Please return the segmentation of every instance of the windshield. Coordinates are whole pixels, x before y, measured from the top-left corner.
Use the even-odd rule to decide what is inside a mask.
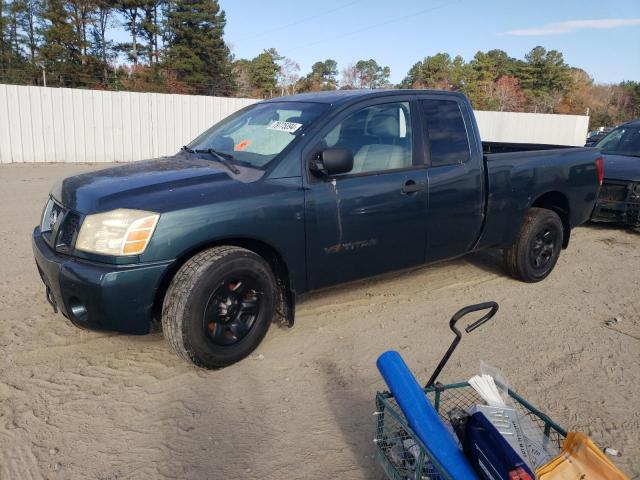
[[[615,129],[597,143],[594,146],[601,149],[602,153],[606,154],[610,154],[631,156],[640,157],[640,127],[621,126],[621,127]]]
[[[218,153],[224,155],[232,161],[254,167],[263,168],[281,152],[322,113],[329,107],[325,104],[296,102],[271,102],[253,105],[234,114],[218,123],[191,142],[187,148],[197,151],[214,150]]]

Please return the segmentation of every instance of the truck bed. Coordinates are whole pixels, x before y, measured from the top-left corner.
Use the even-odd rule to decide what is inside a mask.
[[[539,144],[529,143],[517,143],[495,142],[488,142],[482,141],[483,154],[507,153],[544,150],[574,148],[578,148],[580,147],[575,147],[563,145]]]
[[[506,146],[503,151],[511,147],[511,152],[484,154],[486,182],[486,201],[485,224],[482,236],[477,244],[477,248],[486,248],[491,247],[504,248],[512,244],[520,228],[520,223],[514,223],[512,219],[524,219],[525,213],[531,206],[543,206],[546,200],[562,201],[566,205],[564,214],[567,227],[571,228],[585,222],[590,216],[595,200],[594,184],[597,180],[595,160],[600,156],[600,152],[594,148],[576,147],[539,148],[536,144],[534,150],[526,150],[524,144],[501,144]]]

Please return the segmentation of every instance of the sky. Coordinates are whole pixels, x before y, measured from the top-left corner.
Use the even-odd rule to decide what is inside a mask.
[[[372,58],[391,69],[391,81],[396,84],[402,80],[412,65],[429,55],[444,52],[470,60],[478,50],[502,49],[511,56],[522,59],[527,52],[537,45],[561,51],[568,64],[585,70],[599,83],[616,83],[623,80],[640,81],[640,0],[537,0],[533,1],[481,0],[279,0],[275,2],[260,0],[219,0],[228,17],[224,36],[236,58],[253,58],[264,49],[273,47],[282,55],[292,58],[300,64],[302,75],[306,74],[314,62],[330,58],[337,61],[339,70],[359,60]]]

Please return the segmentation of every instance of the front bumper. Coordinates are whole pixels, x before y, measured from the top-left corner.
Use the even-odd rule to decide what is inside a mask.
[[[632,226],[640,226],[640,183],[621,180],[609,179],[605,178],[599,192],[597,202],[591,219],[595,221],[609,222],[629,225]]]
[[[117,331],[135,334],[148,334],[156,294],[165,273],[172,262],[128,265],[113,265],[87,261],[55,253],[43,239],[39,226],[35,228],[32,238],[32,245],[36,263],[41,277],[47,288],[48,299],[68,318],[76,325],[86,328]]]
[[[592,221],[606,222],[624,224],[635,227],[640,226],[640,203],[631,203],[620,201],[609,201],[604,200],[596,202],[597,203],[592,216]]]

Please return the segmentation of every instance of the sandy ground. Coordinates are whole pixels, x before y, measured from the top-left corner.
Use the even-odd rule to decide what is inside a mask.
[[[577,229],[552,276],[540,284],[528,285],[506,278],[494,256],[482,254],[311,295],[299,303],[296,327],[290,330],[274,326],[253,357],[220,371],[201,371],[182,362],[169,350],[160,333],[139,337],[81,331],[50,311],[32,259],[30,237],[50,187],[57,178],[96,167],[81,165],[0,166],[0,427],[0,479],[72,479],[177,478],[196,479],[384,478],[374,458],[373,429],[374,393],[384,386],[374,366],[377,355],[387,349],[399,349],[419,378],[426,380],[451,339],[446,320],[462,305],[495,299],[502,306],[494,321],[466,338],[441,376],[442,381],[458,381],[477,372],[481,358],[503,369],[513,388],[564,426],[589,433],[598,443],[619,449],[623,455],[615,462],[633,478],[640,475],[640,233],[612,228],[590,226]],[[621,319],[613,331],[603,323],[615,317]]]

